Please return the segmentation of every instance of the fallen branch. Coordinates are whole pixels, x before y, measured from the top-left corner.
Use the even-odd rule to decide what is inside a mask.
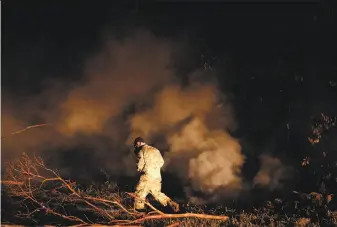
[[[230,217],[226,216],[221,216],[204,214],[190,213],[184,213],[182,214],[162,214],[145,216],[141,218],[131,221],[121,221],[129,224],[134,223],[139,223],[143,222],[147,220],[169,219],[190,218],[207,219],[211,220],[228,221]]]
[[[39,124],[35,125],[32,125],[25,128],[12,133],[7,136],[14,135],[15,135],[23,132],[30,129],[35,128],[49,126],[53,126],[50,124]],[[6,136],[2,136],[1,139],[2,139]]]
[[[26,212],[17,215],[26,218],[33,218],[33,214],[44,212],[78,224],[75,226],[105,226],[103,225],[95,225],[93,220],[86,219],[69,214],[63,204],[80,205],[84,205],[89,208],[81,209],[94,214],[102,218],[105,225],[106,224],[117,226],[128,226],[141,223],[148,220],[172,219],[187,218],[209,219],[223,221],[230,219],[226,216],[221,216],[202,214],[191,213],[175,214],[167,214],[157,209],[147,201],[143,201],[152,209],[149,213],[141,213],[136,211],[125,203],[127,196],[134,198],[138,198],[132,193],[125,193],[124,196],[115,192],[109,192],[105,195],[92,195],[78,189],[75,182],[63,179],[57,172],[46,167],[42,159],[38,157],[31,158],[24,154],[22,158],[14,163],[6,163],[5,176],[6,180],[0,182],[6,186],[8,196],[22,198],[22,205],[26,208]],[[29,208],[24,202],[30,201],[34,208]],[[119,213],[124,215],[122,220]]]

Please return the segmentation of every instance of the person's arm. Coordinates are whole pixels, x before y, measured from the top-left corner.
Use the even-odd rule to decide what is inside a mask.
[[[164,160],[159,150],[157,148],[157,155],[158,159],[157,157],[157,163],[160,168],[164,165]]]
[[[144,151],[145,150],[141,149],[138,154],[138,158],[137,171],[139,172],[143,172],[144,166],[145,168],[145,162]]]

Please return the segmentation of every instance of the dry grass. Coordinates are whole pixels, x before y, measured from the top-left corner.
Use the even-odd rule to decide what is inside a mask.
[[[131,193],[120,192],[116,184],[110,182],[106,182],[102,185],[96,186],[91,186],[83,190],[80,189],[76,183],[70,180],[63,179],[56,171],[46,167],[42,159],[38,157],[31,158],[24,154],[22,158],[12,163],[6,163],[5,180],[1,182],[6,188],[5,193],[13,202],[19,204],[14,215],[18,220],[35,222],[35,224],[40,223],[49,224],[50,220],[41,220],[48,216],[52,216],[53,222],[62,223],[66,222],[66,225],[73,225],[82,226],[96,224],[101,224],[115,226],[120,226],[151,225],[161,222],[165,225],[165,220],[189,219],[193,220],[202,219],[209,221],[214,220],[225,222],[229,220],[228,216],[222,215],[215,215],[189,212],[176,214],[165,213],[159,210],[146,200],[145,202],[150,209],[150,212],[138,212],[133,209],[133,202],[135,195]]]
[[[317,199],[324,198],[316,192],[307,194],[297,193],[308,200],[304,201],[307,205],[297,209],[296,201],[286,202],[277,199],[266,202],[264,206],[249,212],[234,211],[223,207],[219,207],[206,212],[202,207],[191,204],[184,206],[186,213],[176,214],[164,213],[153,206],[150,202],[146,201],[150,211],[143,213],[135,212],[132,206],[134,197],[132,193],[121,192],[115,183],[107,181],[99,185],[93,185],[81,190],[75,182],[63,179],[57,172],[46,167],[40,158],[31,158],[25,155],[21,159],[13,163],[7,163],[4,182],[6,195],[16,207],[14,215],[17,219],[14,224],[33,225],[54,224],[85,226],[140,226],[191,227],[196,226],[201,227],[232,226],[242,227],[257,226],[281,227],[290,226],[337,226],[337,212],[329,211],[324,203],[317,203]],[[2,224],[8,223],[2,214]]]

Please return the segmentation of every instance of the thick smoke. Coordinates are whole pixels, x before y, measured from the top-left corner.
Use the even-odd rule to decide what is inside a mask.
[[[152,107],[136,114],[131,120],[130,124],[132,130],[135,134],[133,136],[140,134],[148,138],[152,138],[160,134],[164,135],[171,151],[165,155],[166,163],[166,171],[170,171],[179,175],[185,182],[189,182],[193,190],[197,191],[201,191],[207,194],[215,193],[217,189],[226,187],[235,188],[236,191],[241,189],[241,168],[245,159],[241,152],[241,148],[239,142],[229,135],[227,131],[233,124],[233,120],[230,105],[223,106],[219,105],[219,92],[214,84],[192,84],[186,88],[175,85],[166,87],[157,94]]]
[[[229,132],[235,130],[236,124],[231,105],[226,98],[219,90],[213,73],[197,70],[189,76],[190,80],[188,84],[183,86],[175,75],[173,56],[175,44],[165,38],[159,38],[144,30],[136,30],[123,39],[109,37],[99,51],[87,60],[83,66],[83,79],[79,82],[66,84],[61,80],[51,82],[39,96],[16,99],[14,94],[5,95],[2,112],[3,136],[32,124],[49,123],[52,127],[36,128],[15,136],[6,137],[2,142],[2,149],[8,155],[15,155],[22,152],[37,153],[57,163],[56,158],[61,149],[69,151],[62,159],[69,160],[67,166],[63,166],[63,170],[71,172],[79,168],[103,168],[115,175],[133,175],[135,171],[135,158],[129,146],[135,136],[143,136],[150,142],[161,148],[166,148],[170,151],[164,153],[165,162],[164,171],[176,174],[187,185],[186,192],[191,198],[195,190],[214,196],[231,197],[242,190],[244,186],[241,171],[245,159],[239,141],[232,137]],[[262,167],[255,179],[255,183],[275,187],[284,171],[274,159],[263,158]],[[76,150],[80,150],[79,156],[72,156]],[[86,151],[89,155],[83,155]]]
[[[52,163],[57,162],[55,156],[61,150],[70,150],[73,154],[75,149],[89,149],[93,157],[97,158],[96,168],[107,168],[114,174],[131,174],[134,170],[134,163],[127,146],[125,146],[125,139],[129,130],[125,122],[125,113],[129,107],[135,103],[142,102],[150,97],[153,92],[174,78],[173,72],[170,68],[172,43],[163,38],[157,38],[149,32],[144,30],[136,30],[127,37],[118,39],[111,36],[105,40],[101,50],[88,59],[82,67],[83,75],[81,81],[71,83],[60,80],[49,80],[43,83],[47,85],[40,95],[25,97],[16,97],[15,93],[6,93],[3,98],[2,119],[3,124],[2,135],[6,137],[2,140],[2,150],[6,157],[15,156],[23,152],[40,154],[45,158],[54,158]],[[34,128],[13,136],[8,136],[13,132],[31,125],[45,123],[53,125],[49,127]],[[40,64],[32,59],[28,60],[33,64]]]
[[[97,56],[90,60],[85,69],[85,84],[71,91],[68,96],[66,101],[61,105],[63,116],[60,121],[59,127],[65,134],[70,135],[78,132],[91,134],[94,133],[101,133],[109,119],[113,118],[122,113],[125,108],[133,102],[140,101],[139,98],[145,98],[154,89],[161,86],[173,77],[172,71],[169,69],[170,57],[170,46],[167,40],[155,38],[152,34],[143,31],[139,31],[131,36],[122,41],[111,40],[101,53]]]

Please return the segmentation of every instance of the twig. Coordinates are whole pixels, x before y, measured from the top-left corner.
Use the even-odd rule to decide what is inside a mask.
[[[7,136],[14,135],[15,135],[23,132],[30,129],[39,127],[48,126],[53,126],[50,124],[38,124],[36,125],[32,125],[25,128],[12,133]],[[1,139],[2,139],[6,136],[2,136]]]
[[[159,214],[163,215],[166,214],[162,212],[157,209],[152,205],[148,202],[146,201],[142,201],[147,205],[155,212]],[[126,193],[129,195],[133,197],[134,198],[136,198],[140,200],[142,199],[138,197],[133,193]]]
[[[3,181],[0,181],[1,184],[10,185],[22,185],[25,183],[23,182],[19,182],[7,180]]]

